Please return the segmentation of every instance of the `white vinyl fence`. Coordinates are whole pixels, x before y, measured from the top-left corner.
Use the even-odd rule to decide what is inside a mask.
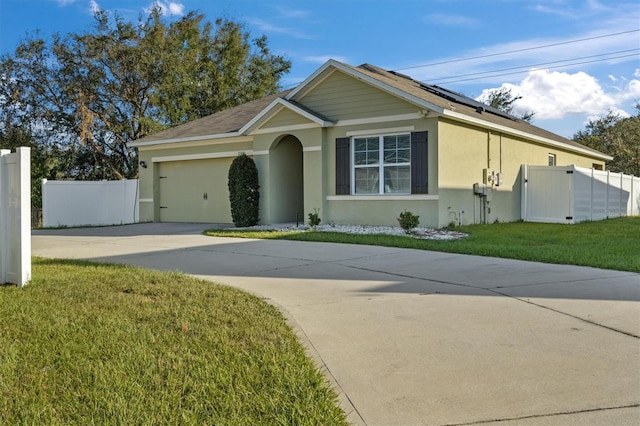
[[[43,227],[112,225],[135,223],[139,221],[138,200],[138,180],[98,181],[42,181]]]
[[[640,215],[640,177],[572,166],[534,166],[522,165],[522,203],[521,216],[524,221],[534,222],[575,223],[583,221],[594,221],[624,216]]]
[[[15,153],[11,153],[10,150],[0,150],[0,284],[11,283],[16,284],[21,287],[28,283],[31,279],[31,231],[30,224],[31,206],[30,167],[30,147],[18,147]]]

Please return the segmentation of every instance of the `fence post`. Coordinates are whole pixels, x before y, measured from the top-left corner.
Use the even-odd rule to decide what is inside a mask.
[[[19,147],[13,155],[7,150],[0,150],[0,283],[10,283],[17,284],[22,288],[31,278],[31,211],[30,188],[30,147]]]
[[[5,158],[10,154],[9,150],[4,149],[0,151],[0,284],[7,283],[7,266],[8,246],[7,246],[9,239],[7,234],[8,208],[9,203],[6,194],[8,190],[8,180],[5,172],[6,168],[5,163]]]
[[[529,220],[528,203],[528,192],[529,188],[528,181],[528,164],[522,164],[521,167],[521,219],[526,222]]]
[[[627,205],[623,206],[623,192],[624,173],[620,172],[620,176],[619,195],[619,217],[623,217],[626,216],[626,206]],[[623,212],[623,208],[624,206],[624,214]]]

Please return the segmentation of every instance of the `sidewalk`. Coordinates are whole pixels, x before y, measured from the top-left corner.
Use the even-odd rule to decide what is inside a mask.
[[[335,383],[352,423],[373,425],[470,424],[501,420],[501,424],[547,425],[552,424],[639,424],[640,412],[640,275],[633,273],[403,249],[340,244],[212,238],[199,235],[206,225],[142,224],[125,227],[35,231],[32,242],[34,256],[78,258],[123,263],[165,270],[180,270],[207,279],[235,286],[259,295],[280,306],[293,323],[321,367]]]

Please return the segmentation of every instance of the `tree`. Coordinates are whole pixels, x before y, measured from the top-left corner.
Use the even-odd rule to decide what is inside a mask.
[[[229,169],[228,182],[232,220],[237,227],[255,226],[259,220],[259,189],[258,172],[254,160],[250,157],[243,153],[234,159]]]
[[[522,96],[514,96],[509,88],[505,87],[489,90],[484,97],[483,102],[490,106],[508,114],[512,114],[517,100],[522,99]],[[535,114],[533,111],[529,111],[520,116],[519,118],[525,121],[530,122]]]
[[[578,132],[573,136],[573,140],[587,146],[612,156],[613,160],[607,163],[608,169],[612,171],[640,176],[640,102],[635,105],[637,115],[626,118],[610,110],[599,118],[589,120],[585,129]]]
[[[19,45],[14,54],[0,59],[0,122],[12,121],[32,133],[37,144],[61,149],[72,162],[68,170],[68,177],[97,179],[130,178],[137,176],[137,154],[127,143],[153,133],[278,91],[281,76],[290,69],[290,62],[269,52],[265,36],[252,40],[240,24],[229,20],[217,20],[214,27],[203,15],[192,12],[172,23],[164,21],[159,9],[155,8],[135,24],[103,11],[96,12],[93,30],[82,34],[55,35],[49,44],[39,37],[30,37]]]
[[[0,130],[0,149],[7,149],[14,152],[17,147],[30,147],[31,181],[31,207],[39,210],[42,206],[42,179],[58,179],[64,175],[65,155],[54,147],[48,147],[37,144],[30,133],[24,129],[8,126],[5,124]]]

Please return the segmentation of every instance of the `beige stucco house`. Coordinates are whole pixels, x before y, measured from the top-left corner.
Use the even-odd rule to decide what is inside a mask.
[[[252,102],[134,141],[130,146],[138,148],[140,164],[140,221],[231,223],[227,181],[228,170],[233,158],[242,153],[253,156],[259,171],[261,190],[260,219],[265,224],[304,221],[309,213],[318,208],[323,223],[397,225],[398,214],[406,209],[420,216],[421,226],[443,227],[455,220],[463,224],[520,220],[521,165],[566,165],[602,169],[609,156],[500,112],[454,92],[413,80],[406,76],[367,64],[356,67],[330,60],[294,89]]]

